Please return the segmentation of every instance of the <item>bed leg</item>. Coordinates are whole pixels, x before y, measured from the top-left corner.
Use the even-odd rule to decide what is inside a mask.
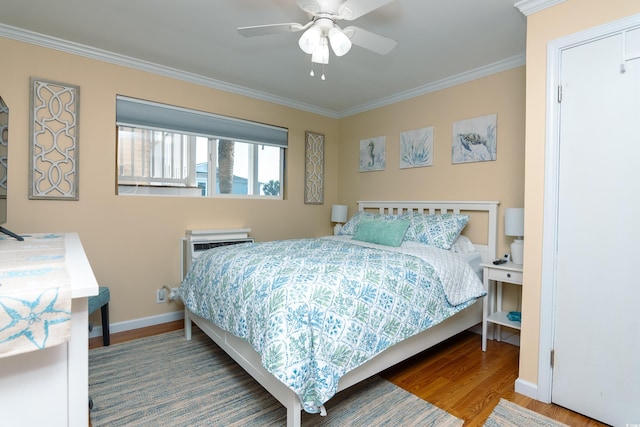
[[[292,407],[287,408],[287,427],[301,427],[301,413],[302,409],[299,401],[296,396],[296,402],[294,402]]]
[[[189,313],[185,308],[184,317],[184,324],[185,336],[186,340],[191,340],[192,338],[192,323],[189,317]]]

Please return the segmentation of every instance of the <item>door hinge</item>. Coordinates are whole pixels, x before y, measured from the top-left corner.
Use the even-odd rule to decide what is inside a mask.
[[[558,85],[558,91],[557,95],[558,103],[561,103],[562,101],[562,85]]]
[[[554,367],[555,355],[555,350],[552,349],[550,353],[550,365],[552,369]]]

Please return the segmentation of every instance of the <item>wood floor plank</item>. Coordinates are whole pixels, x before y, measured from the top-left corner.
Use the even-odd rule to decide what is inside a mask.
[[[383,372],[381,376],[400,387],[465,421],[464,427],[481,427],[501,397],[546,416],[571,426],[606,427],[606,425],[557,405],[542,403],[514,391],[514,384],[518,376],[519,348],[504,342],[489,341],[486,352],[481,352],[481,336],[470,332],[465,332],[437,346],[411,358]],[[183,320],[112,334],[110,343],[114,344],[184,328]],[[89,340],[89,348],[102,347],[102,337],[96,337]]]

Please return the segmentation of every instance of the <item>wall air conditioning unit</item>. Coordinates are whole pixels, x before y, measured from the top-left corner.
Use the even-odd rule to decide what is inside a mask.
[[[180,252],[181,261],[180,270],[180,277],[182,281],[191,267],[193,263],[202,252],[216,247],[250,242],[254,242],[254,239],[249,237],[249,233],[252,229],[228,229],[206,230],[186,230],[185,237],[182,238]]]

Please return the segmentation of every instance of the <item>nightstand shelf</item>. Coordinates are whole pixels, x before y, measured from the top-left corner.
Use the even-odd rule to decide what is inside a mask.
[[[516,329],[521,329],[521,322],[509,320],[507,316],[509,312],[496,312],[487,317],[487,321],[491,323]]]
[[[484,298],[483,305],[482,344],[482,350],[486,351],[487,330],[490,325],[493,329],[495,339],[497,335],[497,341],[501,341],[501,327],[504,326],[519,330],[521,329],[521,322],[508,319],[508,312],[502,310],[502,283],[508,283],[522,287],[523,281],[522,279],[523,275],[522,265],[514,264],[509,262],[503,264],[495,265],[492,263],[480,264],[483,268],[483,282],[488,295]]]

